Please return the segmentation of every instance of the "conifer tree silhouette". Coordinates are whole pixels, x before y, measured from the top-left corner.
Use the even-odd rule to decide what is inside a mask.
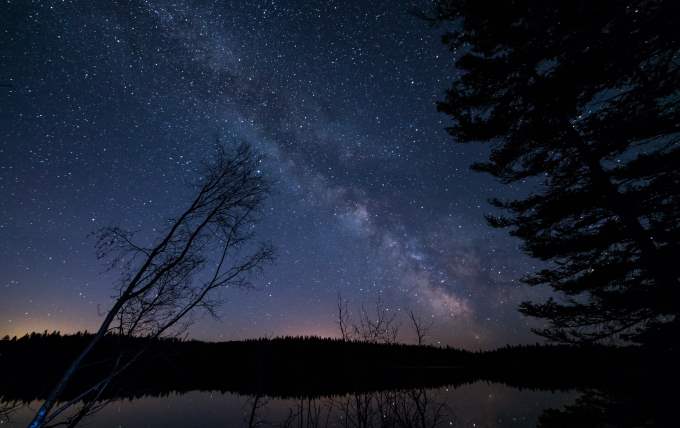
[[[523,278],[528,285],[548,285],[556,291],[556,297],[543,302],[525,302],[519,307],[524,314],[548,320],[547,326],[536,333],[559,342],[590,342],[613,338],[670,344],[667,338],[680,333],[679,245],[680,239],[680,71],[680,2],[653,0],[624,1],[466,0],[443,0],[437,3],[432,19],[450,27],[442,38],[454,55],[457,75],[438,109],[454,119],[448,131],[458,143],[483,142],[493,145],[488,160],[471,166],[476,170],[492,174],[505,184],[521,183],[534,190],[529,196],[513,200],[491,200],[504,214],[488,216],[491,226],[504,228],[523,241],[523,249],[530,255],[546,262],[546,267]]]

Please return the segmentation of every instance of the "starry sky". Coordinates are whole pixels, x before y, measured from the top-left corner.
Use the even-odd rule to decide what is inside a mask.
[[[261,172],[276,181],[256,234],[276,246],[277,260],[254,279],[255,290],[225,290],[219,319],[200,317],[189,331],[192,338],[222,340],[257,336],[304,335],[337,336],[336,297],[340,292],[354,312],[379,298],[402,319],[401,340],[414,341],[404,316],[409,309],[434,322],[429,342],[479,349],[506,344],[538,341],[528,330],[532,323],[515,311],[518,302],[541,294],[518,283],[519,278],[536,267],[506,233],[486,226],[487,198],[517,192],[467,168],[488,153],[482,145],[457,145],[444,130],[450,119],[436,111],[436,104],[455,75],[454,56],[440,42],[442,27],[433,27],[409,12],[414,8],[427,8],[428,2],[357,1],[3,1],[0,10],[0,304],[0,335],[37,330],[94,330],[111,301],[116,275],[95,259],[93,231],[112,224],[136,231],[144,239],[152,239],[167,219],[185,207],[198,164],[209,155],[217,140],[228,146],[245,140],[266,156]]]

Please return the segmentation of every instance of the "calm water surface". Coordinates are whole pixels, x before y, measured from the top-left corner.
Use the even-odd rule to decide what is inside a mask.
[[[579,393],[523,390],[499,384],[477,382],[455,388],[425,389],[380,392],[308,399],[286,399],[246,396],[229,393],[195,391],[182,394],[172,393],[166,396],[112,401],[78,426],[86,427],[159,427],[350,427],[432,427],[436,426],[477,427],[535,427],[540,416],[547,409],[561,408],[576,399]],[[2,422],[2,426],[25,427],[39,402],[17,407]],[[3,403],[6,408],[11,404]]]

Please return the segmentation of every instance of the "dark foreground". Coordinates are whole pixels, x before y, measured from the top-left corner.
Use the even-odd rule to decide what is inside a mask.
[[[514,347],[478,353],[445,348],[373,344],[314,338],[288,338],[217,343],[167,340],[151,342],[109,337],[84,367],[63,398],[68,399],[108,374],[114,361],[145,347],[143,356],[109,386],[102,398],[101,415],[107,414],[112,406],[132,418],[110,425],[115,419],[94,415],[95,426],[167,426],[151,409],[185,409],[185,415],[204,405],[206,418],[179,426],[223,426],[228,422],[240,426],[362,426],[400,427],[453,426],[482,426],[601,427],[674,426],[673,404],[678,377],[672,368],[676,358],[667,352],[653,356],[634,348],[538,346]],[[8,413],[7,423],[20,426],[72,358],[88,339],[87,335],[62,336],[56,334],[27,336],[18,340],[0,340],[0,412]],[[214,413],[225,406],[235,406],[228,414]],[[129,422],[139,417],[146,422]]]

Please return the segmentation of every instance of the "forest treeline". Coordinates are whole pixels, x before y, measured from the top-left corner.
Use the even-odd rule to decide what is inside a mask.
[[[281,337],[222,342],[207,342],[169,338],[151,340],[127,336],[107,335],[85,362],[64,397],[72,397],[95,380],[106,377],[117,361],[145,350],[137,362],[118,377],[107,391],[109,397],[132,397],[198,390],[210,390],[285,397],[310,397],[380,390],[455,386],[480,380],[504,383],[518,387],[554,390],[636,383],[656,367],[669,366],[674,359],[671,355],[655,356],[653,363],[636,347],[612,348],[598,345],[583,347],[563,345],[521,345],[476,352],[446,347],[375,343],[316,337]],[[74,357],[91,338],[91,333],[66,334],[44,332],[0,340],[0,400],[28,401],[42,398]],[[669,364],[662,364],[661,357]]]

